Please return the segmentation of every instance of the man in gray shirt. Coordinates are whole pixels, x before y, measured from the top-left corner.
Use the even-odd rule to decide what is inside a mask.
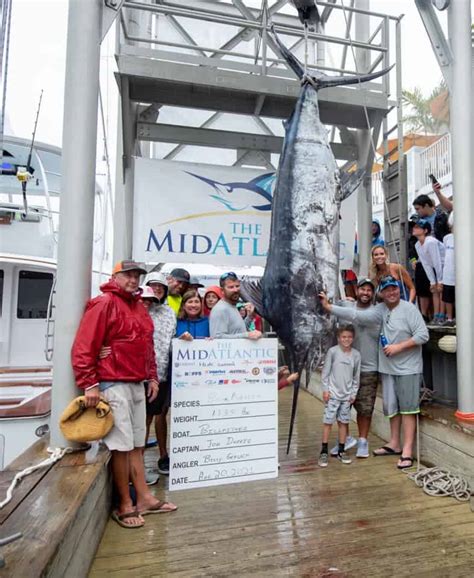
[[[358,432],[359,436],[358,440],[348,435],[346,439],[345,449],[348,450],[357,445],[356,458],[369,458],[368,435],[375,403],[379,380],[378,365],[378,346],[380,327],[375,325],[365,327],[356,320],[354,324],[356,329],[353,346],[361,355],[361,363],[360,384],[354,404],[357,415]],[[337,305],[365,310],[374,308],[373,300],[375,291],[374,283],[368,278],[360,278],[357,285],[356,301],[341,301]],[[338,448],[336,445],[331,451],[331,456],[337,456]]]
[[[240,281],[235,273],[229,272],[222,275],[220,279],[220,284],[223,294],[223,298],[212,308],[209,320],[210,324],[210,336],[213,338],[241,338],[258,339],[263,335],[259,330],[247,331],[244,319],[241,316],[236,306],[240,298]]]
[[[384,414],[390,418],[391,438],[387,445],[373,452],[376,456],[391,455],[401,455],[397,467],[402,470],[413,464],[413,449],[416,426],[415,415],[419,413],[419,394],[423,371],[422,352],[422,344],[427,342],[429,338],[428,330],[418,309],[410,303],[400,300],[400,290],[397,281],[391,275],[381,279],[380,292],[384,302],[365,311],[355,308],[350,309],[329,304],[325,293],[320,294],[321,302],[324,308],[338,317],[350,322],[356,321],[360,325],[380,327],[380,341],[378,355],[379,370],[382,380]],[[400,436],[401,427],[403,430],[403,447],[401,451]]]

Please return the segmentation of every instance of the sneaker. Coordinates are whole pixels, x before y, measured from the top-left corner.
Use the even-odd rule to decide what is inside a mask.
[[[352,436],[348,435],[346,439],[345,446],[345,451],[347,451],[353,448],[357,445],[357,439]],[[337,444],[331,449],[330,453],[332,457],[337,457],[339,452],[339,445]]]
[[[149,469],[145,469],[145,474],[146,484],[150,486],[155,484],[159,481],[160,475],[155,470]]]
[[[327,467],[328,465],[328,454],[326,453],[321,453],[318,460],[318,466],[323,467]]]
[[[368,458],[369,456],[369,447],[367,439],[361,438],[360,437],[357,443],[357,448],[356,457],[359,458]]]
[[[158,472],[161,474],[165,475],[169,475],[169,456],[161,457],[158,461]]]
[[[342,463],[348,465],[349,463],[350,465],[352,461],[351,458],[345,453],[347,452],[342,452],[337,455],[337,459],[342,462]]]
[[[456,321],[453,319],[447,319],[443,324],[444,327],[456,327]]]

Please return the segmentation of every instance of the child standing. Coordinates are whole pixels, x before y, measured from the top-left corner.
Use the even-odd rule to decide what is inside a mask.
[[[339,444],[337,458],[344,464],[350,464],[351,460],[345,452],[345,445],[350,419],[351,405],[355,400],[359,385],[361,357],[359,352],[352,348],[355,332],[353,325],[341,325],[337,330],[337,338],[338,344],[329,349],[326,357],[322,374],[323,394],[323,399],[325,403],[325,410],[323,422],[323,432],[322,447],[318,462],[319,467],[326,467],[328,463],[328,443],[332,425],[336,419],[338,423],[338,438]]]
[[[442,325],[444,322],[444,303],[442,299],[442,280],[443,268],[445,257],[445,248],[443,244],[434,237],[430,236],[432,228],[430,222],[425,219],[419,219],[413,226],[413,235],[418,239],[415,245],[417,254],[430,283],[430,289],[433,299],[433,309],[434,315],[432,325]]]
[[[443,238],[443,243],[446,252],[442,279],[443,287],[442,298],[446,308],[446,318],[445,326],[454,327],[455,325],[454,315],[455,301],[455,266],[454,245],[453,224],[453,213],[451,213],[449,217],[448,224],[451,232]]]

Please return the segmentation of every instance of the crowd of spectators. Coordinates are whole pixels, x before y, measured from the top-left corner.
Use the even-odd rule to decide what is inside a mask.
[[[433,190],[440,203],[436,206],[432,198],[425,194],[417,196],[413,202],[414,213],[410,218],[408,225],[409,234],[408,247],[408,270],[402,262],[390,262],[388,250],[381,235],[380,225],[376,220],[372,224],[372,246],[369,270],[369,276],[376,289],[376,299],[380,300],[379,291],[381,280],[388,275],[392,276],[400,286],[401,299],[416,304],[419,308],[427,325],[455,327],[455,274],[453,218],[453,202],[443,194],[439,183],[435,180],[433,184]],[[345,285],[346,298],[354,298],[354,289]],[[347,279],[346,272],[343,279]]]

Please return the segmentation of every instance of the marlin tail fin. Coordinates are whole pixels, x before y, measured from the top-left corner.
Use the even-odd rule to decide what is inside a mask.
[[[392,69],[394,65],[376,72],[365,74],[348,76],[330,76],[315,70],[308,69],[308,74],[312,79],[312,84],[317,90],[330,87],[356,84],[369,81],[385,75]],[[272,26],[272,33],[274,40],[278,47],[282,56],[286,61],[290,67],[301,80],[305,77],[305,71],[304,66],[297,57],[293,55],[290,51],[281,41],[275,31],[274,26]]]

